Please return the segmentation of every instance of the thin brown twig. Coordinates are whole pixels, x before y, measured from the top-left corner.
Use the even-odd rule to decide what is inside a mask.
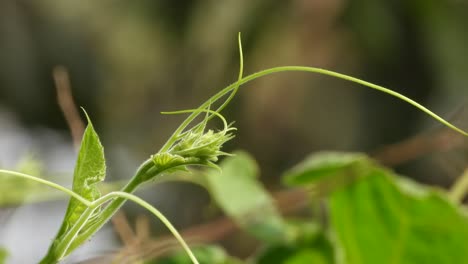
[[[447,128],[440,128],[427,132],[425,132],[409,138],[398,143],[389,145],[381,149],[374,153],[373,158],[379,161],[384,165],[389,166],[395,166],[415,159],[427,154],[440,151],[448,151],[459,147],[466,148],[466,137]],[[468,104],[465,103],[460,105],[457,109],[450,114],[449,120],[468,120]],[[461,123],[462,129],[466,129],[467,123]]]
[[[373,158],[379,161],[384,165],[390,167],[399,165],[410,161],[430,153],[438,151],[447,151],[463,144],[464,137],[448,129],[442,129],[437,132],[420,134],[395,144],[390,145],[383,148],[372,154]]]
[[[56,66],[53,70],[53,78],[55,83],[57,94],[57,101],[69,127],[74,145],[77,150],[80,144],[81,139],[84,132],[85,127],[83,121],[82,121],[75,103],[72,94],[69,75],[68,72],[64,66]]]
[[[135,229],[136,237],[140,244],[141,243],[150,238],[150,226],[148,217],[147,217],[144,215],[140,215],[136,217]]]
[[[118,211],[112,218],[111,220],[115,230],[118,235],[124,246],[129,246],[133,245],[137,241],[137,237],[131,226],[128,221],[127,217],[123,211]]]

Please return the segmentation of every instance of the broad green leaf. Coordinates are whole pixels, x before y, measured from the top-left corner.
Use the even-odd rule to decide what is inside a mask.
[[[227,255],[227,253],[221,248],[217,246],[200,246],[202,247],[193,248],[193,252],[200,264],[242,264],[243,262]],[[192,262],[185,252],[181,251],[170,256],[157,260],[145,262],[147,264],[152,264],[150,263],[159,264],[192,264]]]
[[[2,264],[6,263],[6,258],[7,260],[8,253],[4,248],[0,248],[0,264]]]
[[[73,191],[88,200],[93,201],[101,197],[97,184],[105,179],[106,168],[103,148],[98,136],[94,129],[88,115],[88,124],[85,130],[78,155],[77,162],[75,166],[73,182]],[[87,207],[74,198],[71,198],[61,227],[54,242],[48,252],[48,256],[54,255],[55,246],[56,246],[67,232],[76,222]],[[93,213],[96,215],[97,211]]]
[[[313,154],[284,174],[284,180],[287,185],[294,186],[299,186],[309,184],[328,179],[331,177],[335,177],[339,174],[345,173],[351,170],[362,170],[366,169],[369,160],[364,154],[356,153],[318,152],[320,153]]]
[[[468,240],[468,219],[462,208],[457,208],[448,199],[445,194],[438,190],[422,186],[407,179],[401,178],[389,171],[382,168],[363,154],[331,153],[318,153],[310,157],[288,172],[284,178],[287,183],[294,186],[312,184],[324,181],[338,183],[345,181],[347,185],[337,184],[339,189],[331,194],[330,201],[330,218],[336,237],[338,248],[339,263],[363,264],[370,263],[464,263],[468,256],[465,245]]]
[[[431,263],[443,264],[464,263],[468,260],[468,219],[462,208],[458,208],[447,199],[444,194],[437,190],[422,186],[408,180],[402,180],[389,171],[375,166],[364,179],[334,193],[330,199],[330,211],[332,226],[335,230],[341,258],[341,263],[359,264],[390,263],[394,264]]]
[[[244,152],[237,152],[234,156],[226,158],[220,165],[222,171],[214,170],[210,171],[207,176],[208,187],[214,199],[227,215],[234,219],[237,224],[258,238],[264,240],[269,241],[282,240],[285,236],[285,228],[283,220],[277,210],[272,199],[268,193],[257,179],[258,171],[256,163],[251,156]]]

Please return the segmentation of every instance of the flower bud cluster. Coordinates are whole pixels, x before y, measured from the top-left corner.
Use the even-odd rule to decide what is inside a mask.
[[[204,129],[191,130],[186,132],[167,152],[159,153],[152,156],[153,163],[159,172],[165,171],[166,172],[176,170],[186,170],[186,165],[200,165],[218,168],[215,163],[221,155],[229,155],[221,150],[223,144],[232,139],[234,136],[231,132],[236,128],[228,127],[223,130],[218,132],[211,130],[204,131]]]

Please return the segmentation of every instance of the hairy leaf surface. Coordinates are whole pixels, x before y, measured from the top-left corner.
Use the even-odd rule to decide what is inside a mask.
[[[88,200],[93,201],[101,197],[97,184],[98,183],[104,180],[106,171],[105,159],[102,145],[96,132],[95,131],[91,122],[88,117],[88,124],[83,136],[74,172],[73,185],[73,191]],[[87,207],[79,201],[74,198],[71,198],[61,227],[54,242],[48,252],[48,256],[54,256],[55,248],[64,236],[76,222]],[[94,215],[96,215],[98,211],[94,211]]]

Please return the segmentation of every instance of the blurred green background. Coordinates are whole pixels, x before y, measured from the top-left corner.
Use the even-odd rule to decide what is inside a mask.
[[[159,115],[160,111],[194,108],[217,91],[236,80],[238,67],[237,33],[242,32],[246,74],[274,66],[300,65],[324,68],[348,74],[393,89],[421,103],[463,128],[468,128],[468,61],[465,54],[468,43],[468,0],[395,0],[324,0],[258,1],[236,0],[212,1],[137,1],[105,0],[101,1],[3,0],[0,4],[0,112],[9,113],[20,129],[34,135],[35,131],[46,129],[61,139],[61,144],[72,146],[67,125],[57,102],[51,70],[58,65],[65,66],[70,75],[74,98],[90,115],[106,149],[109,160],[109,179],[128,178],[141,161],[157,151],[183,117]],[[306,73],[282,73],[254,81],[242,87],[237,97],[223,114],[239,129],[235,140],[225,147],[228,151],[241,148],[253,154],[260,164],[263,179],[272,191],[279,188],[279,175],[309,153],[320,150],[336,150],[374,152],[420,133],[436,133],[443,128],[413,107],[396,99],[349,82]],[[398,164],[397,171],[428,183],[448,185],[467,165],[467,143],[449,135],[445,144],[457,146],[416,155],[410,162]],[[188,208],[187,217],[177,220],[183,224],[200,221],[196,210]],[[179,203],[201,192],[181,186]],[[0,146],[4,157],[15,150],[15,145]]]
[[[321,67],[353,75],[398,91],[422,103],[446,117],[467,103],[468,63],[464,55],[468,42],[467,1],[372,1],[368,0],[218,1],[5,1],[0,2],[0,103],[2,108],[13,112],[26,128],[45,126],[67,134],[67,127],[57,103],[51,73],[53,66],[62,65],[69,70],[76,104],[86,108],[93,118],[104,142],[110,152],[117,145],[139,160],[156,151],[180,119],[159,115],[160,111],[195,107],[210,95],[235,80],[238,66],[236,36],[239,31],[243,34],[246,73],[281,65],[303,65]],[[371,151],[437,125],[412,107],[393,98],[344,81],[303,73],[284,73],[256,81],[245,86],[233,104],[226,110],[226,114],[240,128],[234,148],[245,148],[257,157],[266,175],[276,176],[307,153],[322,149]],[[459,125],[466,125],[466,116],[453,121]]]

